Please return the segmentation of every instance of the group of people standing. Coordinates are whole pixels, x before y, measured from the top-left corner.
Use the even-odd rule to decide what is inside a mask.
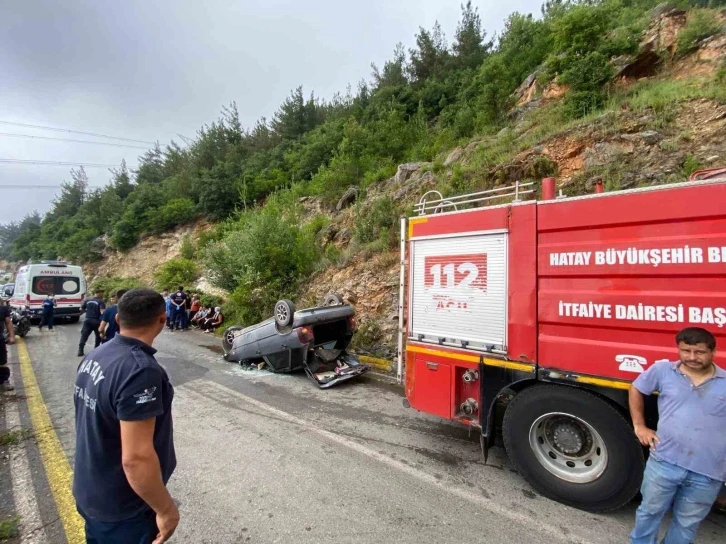
[[[184,286],[179,286],[177,291],[170,294],[168,290],[164,290],[163,295],[166,307],[166,327],[170,330],[180,330],[185,331],[192,327],[197,327],[209,333],[220,326],[225,321],[220,307],[203,306],[199,295],[194,294],[190,297],[184,290]]]
[[[221,307],[203,306],[199,295],[194,294],[190,297],[184,290],[184,286],[179,286],[178,290],[171,295],[167,289],[163,293],[166,311],[166,327],[170,330],[187,330],[191,327],[196,327],[210,334],[224,322],[224,316],[221,311]],[[97,290],[94,296],[85,300],[82,305],[81,309],[85,314],[79,343],[78,356],[84,356],[84,348],[91,334],[95,336],[94,347],[98,347],[101,343],[111,340],[119,329],[116,319],[118,301],[129,289],[119,289],[112,297],[112,305],[107,308],[103,290]],[[51,331],[53,328],[53,317],[55,306],[55,300],[52,295],[48,295],[48,299],[44,303],[43,315],[39,327],[40,331],[45,324]]]
[[[78,356],[84,356],[84,348],[91,334],[94,333],[94,347],[98,347],[102,343],[108,342],[115,336],[118,331],[118,325],[116,317],[118,312],[118,302],[129,289],[119,289],[111,297],[111,306],[107,307],[104,298],[104,292],[101,290],[97,290],[94,297],[84,300],[81,307],[82,312],[85,312],[85,319],[82,326],[78,352]],[[44,303],[44,316],[39,328],[42,330],[42,326],[46,321]],[[52,324],[53,320],[51,315],[49,323],[49,329],[52,329]]]

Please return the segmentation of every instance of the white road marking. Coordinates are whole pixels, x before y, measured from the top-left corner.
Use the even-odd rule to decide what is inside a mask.
[[[31,544],[45,544],[49,542],[41,518],[27,454],[27,441],[23,440],[20,444],[9,448],[10,456],[10,472],[11,486],[15,507],[20,518],[19,525],[21,542]],[[21,430],[20,417],[17,401],[6,402],[6,423],[8,430]]]
[[[237,399],[316,434],[326,439],[386,465],[420,481],[459,498],[477,505],[495,514],[533,529],[542,534],[563,542],[578,544],[589,544],[589,540],[583,539],[571,534],[566,534],[561,528],[548,524],[507,507],[492,500],[446,483],[418,469],[382,454],[361,444],[318,427],[309,422],[224,386],[208,380],[199,379],[188,382],[176,389],[182,394],[196,397],[201,402],[209,402],[209,398],[202,394],[206,392],[210,396],[221,401]]]

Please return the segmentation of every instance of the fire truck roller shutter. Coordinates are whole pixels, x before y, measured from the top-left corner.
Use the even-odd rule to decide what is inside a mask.
[[[577,508],[594,512],[604,512],[617,509],[630,501],[639,490],[645,465],[643,451],[624,415],[607,401],[595,394],[569,386],[551,385],[538,385],[527,389],[515,396],[505,412],[502,431],[505,447],[514,466],[535,489],[545,496]]]
[[[500,232],[415,239],[411,242],[412,271],[410,317],[410,337],[420,341],[438,343],[445,337],[445,343],[459,345],[464,341],[468,348],[505,350],[506,346],[507,314],[507,233]]]

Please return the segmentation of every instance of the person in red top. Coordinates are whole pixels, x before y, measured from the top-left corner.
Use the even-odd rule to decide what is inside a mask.
[[[192,298],[189,315],[189,322],[193,321],[194,317],[201,307],[201,303],[199,295],[194,294]]]

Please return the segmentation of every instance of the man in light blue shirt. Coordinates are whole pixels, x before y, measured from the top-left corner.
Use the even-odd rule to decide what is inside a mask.
[[[672,505],[673,517],[663,541],[664,544],[688,544],[694,541],[699,524],[709,512],[726,477],[726,371],[713,363],[716,344],[714,336],[704,329],[694,327],[681,330],[676,337],[680,360],[676,362],[665,361],[656,363],[633,382],[629,392],[629,406],[636,436],[643,445],[650,447],[650,455],[647,463],[641,490],[643,500],[636,513],[636,524],[630,536],[632,544],[654,544],[657,540],[661,520]],[[644,395],[650,395],[658,391],[658,406],[659,418],[657,431],[647,428],[644,417]]]

